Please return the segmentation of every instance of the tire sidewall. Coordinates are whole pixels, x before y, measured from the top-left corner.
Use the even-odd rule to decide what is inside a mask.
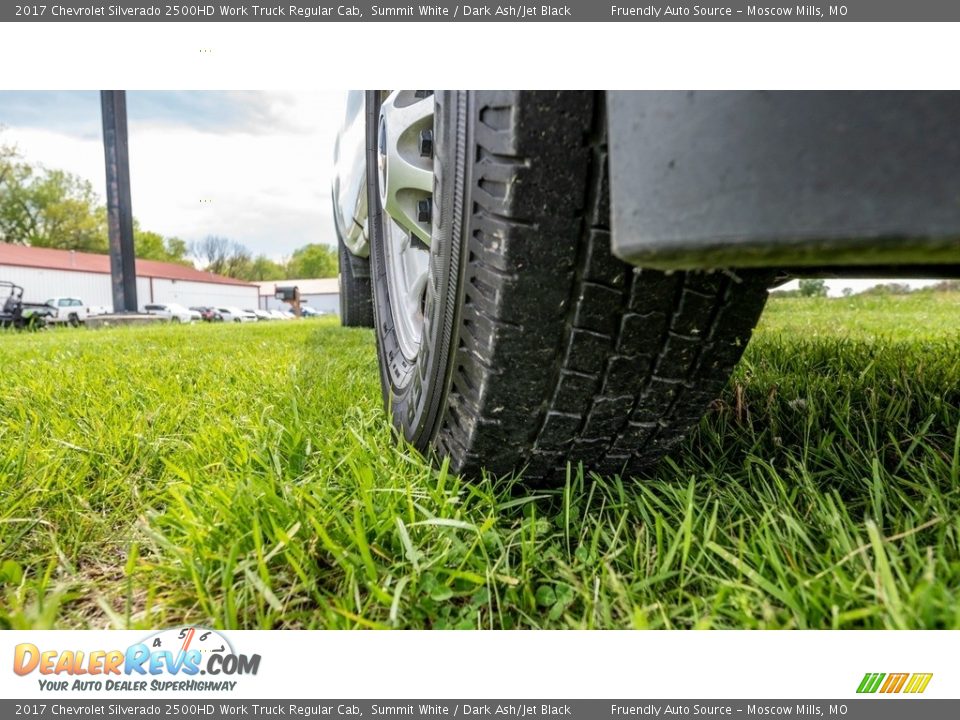
[[[380,92],[374,91],[367,94],[367,182],[375,329],[384,402],[402,436],[419,450],[425,452],[436,432],[448,388],[455,322],[458,316],[463,260],[462,216],[464,179],[466,171],[466,119],[467,93],[459,91],[435,92],[433,225],[428,279],[424,307],[424,328],[416,359],[407,359],[401,351],[395,331],[384,249],[384,222],[389,220],[382,210],[378,191],[377,148],[376,135],[379,122]]]

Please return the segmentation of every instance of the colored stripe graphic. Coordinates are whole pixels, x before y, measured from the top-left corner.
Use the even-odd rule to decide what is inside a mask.
[[[881,693],[899,693],[906,681],[910,673],[892,673],[888,675],[886,680],[880,690]]]
[[[872,693],[876,692],[885,675],[884,673],[866,673],[857,690],[857,693]]]
[[[890,694],[905,693],[916,694],[923,693],[933,677],[933,673],[871,673],[867,672],[864,676],[856,691],[859,694],[870,694],[875,693]]]
[[[923,693],[932,678],[933,674],[931,673],[916,673],[911,676],[910,681],[904,691],[906,693]]]

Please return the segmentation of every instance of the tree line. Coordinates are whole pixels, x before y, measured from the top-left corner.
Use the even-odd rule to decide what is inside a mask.
[[[72,173],[28,162],[14,146],[0,143],[0,242],[104,254],[109,251],[106,207],[90,182]],[[209,236],[200,241],[188,243],[178,237],[168,237],[142,228],[135,218],[134,223],[135,252],[138,258],[198,266],[203,270],[247,281],[304,278],[335,277],[338,271],[336,250],[323,244],[309,244],[294,251],[289,257],[277,262],[262,254],[255,255],[240,243],[220,236]]]
[[[880,295],[884,296],[893,295],[942,293],[955,293],[960,292],[960,280],[952,279],[946,279],[933,284],[915,288],[908,283],[900,282],[890,282],[880,283],[860,291],[859,295]],[[799,279],[798,287],[790,290],[773,290],[771,294],[781,297],[828,297],[828,290],[825,280],[817,278]],[[854,289],[845,286],[840,293],[845,297],[851,297],[854,293]]]

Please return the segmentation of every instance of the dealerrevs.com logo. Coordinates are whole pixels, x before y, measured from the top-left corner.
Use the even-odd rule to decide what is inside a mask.
[[[28,676],[37,672],[40,690],[53,691],[103,691],[132,692],[173,690],[178,691],[233,691],[238,683],[233,677],[257,675],[262,657],[258,654],[248,655],[235,652],[229,640],[216,631],[198,627],[183,627],[160,632],[122,650],[107,650],[45,649],[31,643],[21,643],[15,647],[13,669],[18,676]]]
[[[904,693],[909,694],[919,694],[924,692],[933,677],[932,673],[868,673],[864,675],[857,689],[857,694],[871,694],[875,693],[888,694]]]

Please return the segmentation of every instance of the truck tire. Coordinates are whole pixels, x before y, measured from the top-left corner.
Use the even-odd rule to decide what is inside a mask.
[[[341,325],[348,327],[374,327],[369,264],[369,259],[356,256],[349,251],[342,240],[338,238],[339,284],[340,313]]]
[[[415,351],[402,337],[411,305],[394,268],[416,243],[413,232],[405,246],[394,216],[382,206],[403,195],[391,188],[391,137],[402,137],[402,129],[388,129],[397,107],[411,108],[411,98],[375,92],[367,96],[367,166],[375,324],[383,396],[395,427],[419,452],[449,459],[451,470],[464,474],[521,472],[532,484],[563,484],[566,461],[583,462],[588,470],[626,475],[644,473],[693,426],[728,380],[766,301],[769,273],[737,271],[663,273],[629,266],[610,255],[606,130],[602,92],[446,92],[428,96],[418,90],[418,98],[434,102],[429,268],[422,300],[422,327]]]

